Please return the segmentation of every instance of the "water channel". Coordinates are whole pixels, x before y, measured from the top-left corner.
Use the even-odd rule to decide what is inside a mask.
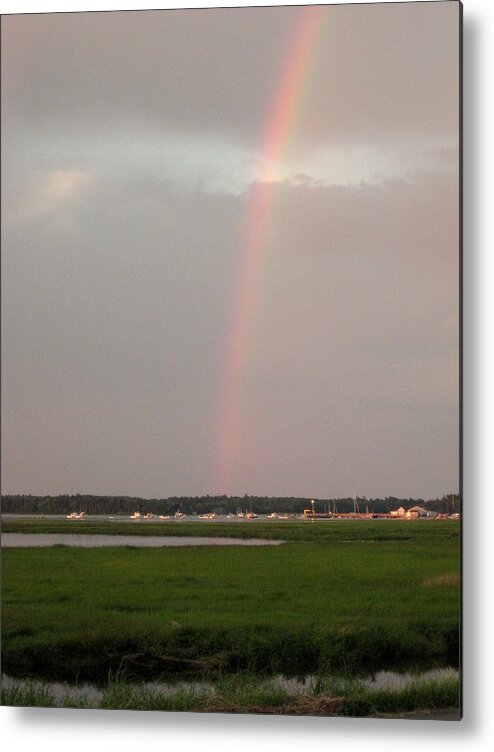
[[[65,682],[49,682],[33,679],[17,679],[2,673],[2,688],[6,690],[21,686],[48,690],[58,703],[62,704],[66,699],[81,700],[97,705],[103,697],[106,690],[95,685],[83,683],[75,685]],[[418,681],[433,681],[450,680],[459,681],[459,672],[456,668],[447,667],[418,672],[406,672],[382,671],[363,677],[359,677],[360,683],[368,689],[381,689],[402,690]],[[135,683],[127,685],[143,692],[171,696],[181,691],[200,693],[212,693],[215,688],[215,682],[186,680],[176,680],[167,682],[159,681]],[[311,695],[322,677],[310,676],[299,679],[279,675],[267,680],[271,686],[277,686],[295,696]],[[324,681],[342,683],[342,678],[336,675],[323,677]]]
[[[46,547],[60,545],[91,548],[98,547],[128,546],[135,547],[171,547],[194,546],[270,546],[282,544],[282,540],[248,539],[217,537],[168,536],[95,535],[87,534],[55,534],[3,533],[1,537],[1,547],[6,548],[33,547]]]

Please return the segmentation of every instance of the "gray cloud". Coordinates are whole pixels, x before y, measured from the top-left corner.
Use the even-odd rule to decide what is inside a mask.
[[[289,6],[277,8],[252,8],[15,16],[4,18],[4,58],[12,62],[4,70],[4,108],[32,127],[70,132],[83,139],[96,137],[102,127],[119,131],[129,123],[152,123],[161,131],[198,134],[219,133],[257,147],[290,38],[303,9]],[[456,137],[458,129],[458,4],[454,2],[411,4],[346,5],[329,7],[313,56],[311,74],[303,91],[305,110],[300,113],[297,139],[303,143],[361,141],[410,138],[414,133],[423,138],[433,135]]]
[[[436,488],[456,482],[458,463],[458,194],[454,172],[419,175],[414,179],[358,188],[331,188],[314,185],[280,185],[277,194],[276,232],[272,233],[259,312],[257,317],[247,412],[252,414],[245,457],[255,456],[256,473],[266,485],[278,467],[280,487],[289,488],[280,467],[297,468],[315,488],[337,486],[341,494],[353,484],[377,494],[382,485],[390,487],[394,473],[401,481],[393,486],[400,494],[413,487],[426,496],[429,482]],[[270,436],[260,453],[252,442],[256,424]],[[253,468],[244,466],[245,480]]]

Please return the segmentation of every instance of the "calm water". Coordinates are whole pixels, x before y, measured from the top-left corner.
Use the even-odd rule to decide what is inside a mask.
[[[171,547],[194,546],[261,546],[278,545],[284,542],[279,540],[251,539],[240,539],[216,537],[166,536],[98,535],[72,534],[34,534],[4,533],[1,537],[1,544],[3,548],[22,547],[47,547],[57,545],[62,545],[76,547],[106,547],[121,546],[144,547]]]

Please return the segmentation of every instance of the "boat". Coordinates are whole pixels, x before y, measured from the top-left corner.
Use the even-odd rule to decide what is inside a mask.
[[[141,517],[141,513],[138,511],[137,511],[130,515],[131,520],[132,519],[139,519]]]

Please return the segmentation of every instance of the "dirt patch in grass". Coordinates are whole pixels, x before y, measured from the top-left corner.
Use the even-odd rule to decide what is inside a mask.
[[[451,586],[455,586],[459,584],[459,572],[455,571],[456,572],[449,572],[434,576],[434,577],[427,578],[421,581],[421,587],[434,587]]]
[[[323,697],[312,698],[310,697],[302,697],[299,699],[294,699],[283,704],[279,705],[247,705],[243,706],[233,705],[226,703],[213,703],[203,708],[203,712],[214,713],[244,713],[266,715],[285,715],[308,716],[337,716],[341,702],[341,698]]]

